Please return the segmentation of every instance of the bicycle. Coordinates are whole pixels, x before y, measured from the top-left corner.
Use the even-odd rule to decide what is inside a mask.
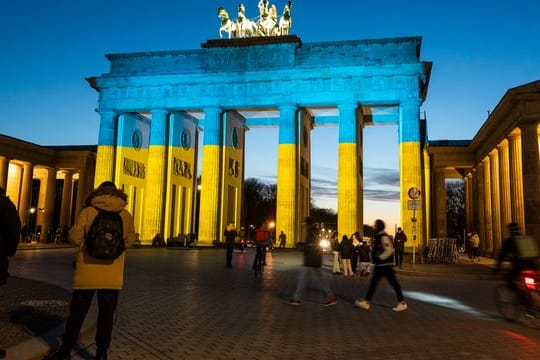
[[[262,278],[262,274],[264,269],[265,261],[265,244],[257,244],[256,247],[256,253],[253,266],[254,274],[255,278]]]
[[[519,323],[523,323],[534,328],[540,329],[540,277],[534,270],[521,271],[519,278],[516,282],[515,289],[510,289],[506,283],[498,285],[495,290],[495,299],[498,310],[502,317],[509,321]]]

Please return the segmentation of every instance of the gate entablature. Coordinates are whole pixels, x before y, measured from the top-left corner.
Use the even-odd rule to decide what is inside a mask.
[[[136,111],[156,107],[182,110],[217,105],[229,108],[264,107],[278,107],[285,100],[305,106],[337,105],[345,99],[361,103],[396,104],[405,99],[417,99],[422,96],[429,77],[418,55],[422,38],[416,37],[389,39],[310,43],[303,43],[295,36],[284,37],[222,40],[207,41],[200,50],[156,52],[106,55],[111,63],[110,73],[88,80],[102,95],[99,108],[119,109]]]

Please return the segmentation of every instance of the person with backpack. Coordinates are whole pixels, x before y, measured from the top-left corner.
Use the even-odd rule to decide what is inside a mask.
[[[88,195],[85,202],[86,207],[82,210],[68,236],[69,241],[79,246],[74,268],[73,283],[73,293],[70,305],[70,311],[60,348],[43,359],[50,360],[70,359],[70,354],[77,341],[81,327],[96,292],[98,300],[98,317],[95,341],[97,348],[95,359],[107,359],[107,350],[110,346],[114,315],[118,301],[119,291],[123,286],[123,281],[125,254],[125,248],[130,246],[136,239],[132,215],[125,208],[127,201],[127,195],[116,187],[112,181],[105,181],[95,190]]]
[[[19,216],[15,206],[11,200],[5,194],[5,190],[0,187],[0,286],[5,285],[7,282],[9,275],[8,269],[9,265],[9,257],[14,256],[15,254],[20,237],[21,231],[21,225]],[[0,349],[0,359],[6,357],[6,352],[4,349]]]
[[[377,219],[374,224],[374,231],[375,235],[372,249],[371,260],[375,265],[374,270],[365,299],[355,301],[355,306],[369,311],[371,305],[371,301],[379,281],[382,277],[386,277],[393,288],[399,303],[391,310],[398,312],[407,310],[408,306],[404,299],[400,285],[396,277],[394,269],[394,258],[393,260],[394,251],[392,241],[385,231],[385,224],[382,220]]]

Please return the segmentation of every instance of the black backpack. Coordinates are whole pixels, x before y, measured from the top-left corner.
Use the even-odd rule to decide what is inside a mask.
[[[86,247],[89,255],[97,259],[113,260],[119,257],[125,249],[125,245],[123,235],[123,225],[122,220],[118,212],[104,210],[94,207],[98,212],[89,229],[86,235]]]

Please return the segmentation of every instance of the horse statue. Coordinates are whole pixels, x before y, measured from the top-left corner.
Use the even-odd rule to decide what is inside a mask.
[[[222,7],[218,7],[218,16],[221,20],[221,25],[219,29],[219,35],[221,39],[223,37],[222,32],[223,31],[227,32],[228,34],[228,38],[231,39],[232,37],[236,37],[237,31],[237,24],[233,21],[230,18],[227,11]]]
[[[278,30],[277,25],[277,10],[275,4],[269,8],[268,0],[260,0],[258,5],[260,14],[259,16],[259,20],[257,24],[257,36],[272,36],[276,35]]]
[[[292,25],[292,20],[290,12],[291,10],[292,5],[292,1],[288,1],[284,7],[282,15],[279,20],[278,27],[279,31],[279,35],[288,35],[290,29]]]
[[[237,28],[237,37],[242,38],[250,37],[254,36],[257,30],[257,26],[256,23],[247,18],[245,14],[245,9],[244,5],[240,3],[238,7],[238,15],[236,24]]]

